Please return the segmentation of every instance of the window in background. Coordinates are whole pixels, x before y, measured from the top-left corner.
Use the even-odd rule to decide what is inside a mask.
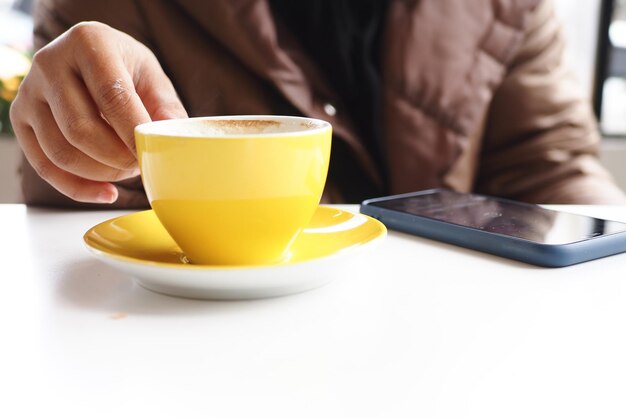
[[[598,52],[596,85],[594,101],[594,106],[599,119],[602,132],[606,136],[626,137],[626,0],[602,0]]]
[[[9,107],[16,94],[20,84],[30,67],[30,55],[32,48],[32,23],[30,14],[31,1],[16,1],[0,0],[0,135],[12,132],[9,117]]]

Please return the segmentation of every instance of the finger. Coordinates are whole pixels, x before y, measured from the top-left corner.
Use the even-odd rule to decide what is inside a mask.
[[[34,132],[29,126],[23,124],[19,124],[13,127],[21,147],[28,161],[39,176],[50,184],[61,193],[76,201],[90,203],[112,203],[116,201],[118,196],[118,191],[111,183],[88,180],[62,170],[54,165],[47,157],[39,145]]]
[[[121,170],[102,163],[90,157],[68,142],[58,126],[49,107],[43,101],[31,106],[32,112],[38,116],[29,121],[32,128],[42,150],[48,159],[57,167],[72,174],[91,180],[113,182],[139,175],[139,169]]]
[[[44,92],[45,99],[50,105],[50,109],[54,118],[53,123],[59,127],[64,138],[74,147],[95,160],[105,165],[122,170],[132,170],[138,167],[136,157],[107,122],[101,117],[100,113],[82,81],[73,74],[69,74],[57,82],[62,84],[63,88],[53,85]]]
[[[135,89],[132,78],[122,58],[118,48],[87,48],[75,55],[77,66],[88,90],[99,111],[129,149],[135,154],[134,131],[135,126],[150,121],[150,116]],[[88,38],[85,42],[88,46],[90,42]],[[86,36],[93,36],[89,32]]]
[[[150,58],[145,60],[134,74],[134,82],[136,90],[148,112],[152,120],[187,118],[188,115],[178,96],[172,83],[160,66],[154,55],[150,54]]]

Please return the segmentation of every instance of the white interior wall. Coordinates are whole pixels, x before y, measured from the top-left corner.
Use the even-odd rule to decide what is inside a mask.
[[[19,186],[18,167],[18,162],[20,158],[20,153],[15,139],[0,136],[0,203],[18,203],[22,201],[22,198]]]
[[[561,0],[553,0],[556,12],[563,26],[567,44],[566,52],[566,59],[577,75],[581,84],[582,89],[590,98],[593,87],[594,70],[600,8],[601,0],[587,0],[583,1]]]

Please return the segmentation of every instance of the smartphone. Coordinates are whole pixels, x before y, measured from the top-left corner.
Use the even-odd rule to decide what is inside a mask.
[[[548,209],[538,205],[484,195],[457,192],[445,189],[433,189],[418,192],[364,200],[360,206],[361,213],[374,217],[391,229],[429,238],[545,267],[562,267],[620,253],[626,251],[626,223],[569,213],[565,211]]]

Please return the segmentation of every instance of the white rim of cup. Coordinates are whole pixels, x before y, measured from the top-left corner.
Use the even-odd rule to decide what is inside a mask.
[[[297,116],[267,115],[229,115],[225,116],[209,116],[162,120],[147,122],[136,126],[134,131],[144,135],[167,137],[174,136],[182,138],[244,138],[265,137],[270,136],[274,137],[279,136],[292,136],[295,132],[299,135],[311,135],[319,133],[333,127],[328,121],[314,118]],[[312,122],[320,127],[315,127],[311,129],[297,130],[282,132],[239,133],[230,134],[226,133],[217,135],[200,135],[182,134],[178,132],[164,132],[162,131],[156,132],[152,130],[165,125],[179,125],[188,121],[198,121],[200,120],[264,120],[283,121],[287,120],[291,121]]]

